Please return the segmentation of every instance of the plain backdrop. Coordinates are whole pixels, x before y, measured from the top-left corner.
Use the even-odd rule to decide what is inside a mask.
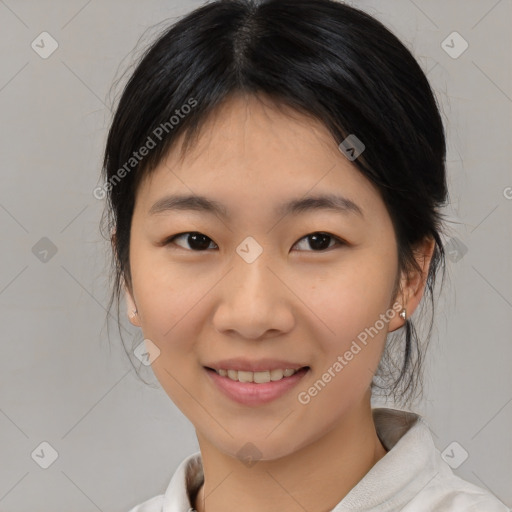
[[[159,29],[202,3],[189,0],[89,0],[55,1],[0,0],[0,102],[1,122],[0,153],[0,223],[1,229],[0,306],[2,337],[0,364],[0,512],[123,511],[165,490],[179,462],[198,449],[193,427],[163,392],[148,367],[141,373],[152,386],[144,384],[136,375],[125,354],[112,317],[110,341],[106,329],[109,248],[98,230],[103,203],[91,193],[99,182],[101,159],[113,103],[112,85]],[[473,483],[489,489],[507,505],[512,506],[512,179],[511,164],[512,62],[510,58],[512,6],[511,0],[384,0],[351,2],[377,17],[399,36],[420,62],[437,94],[447,131],[451,229],[446,287],[439,303],[427,365],[424,399],[413,408],[429,421],[438,450],[453,449],[457,458],[468,457],[454,472]],[[135,346],[143,336],[125,320],[122,308],[122,332],[127,346]],[[54,44],[59,47],[45,59],[40,55]],[[54,456],[54,462],[46,470],[40,465]]]

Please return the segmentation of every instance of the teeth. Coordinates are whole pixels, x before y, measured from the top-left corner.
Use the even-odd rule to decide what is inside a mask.
[[[254,372],[219,369],[220,370],[214,370],[221,376],[230,378],[230,379],[235,381],[244,382],[267,383],[271,381],[277,381],[294,374],[299,370],[289,369],[279,369],[267,371]]]

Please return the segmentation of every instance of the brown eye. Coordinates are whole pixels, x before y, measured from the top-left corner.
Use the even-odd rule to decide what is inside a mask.
[[[309,240],[309,245],[313,250],[313,252],[320,252],[332,247],[337,243],[340,245],[344,245],[344,242],[336,236],[327,233],[321,232],[316,232],[305,236],[296,243],[297,246],[302,240]],[[331,241],[336,242],[332,245],[329,245]]]
[[[185,247],[181,245],[176,243],[176,245],[185,249],[192,250],[197,252],[206,250],[210,245],[210,243],[214,243],[210,238],[203,234],[198,232],[186,232],[184,233],[178,234],[166,240],[164,245],[168,245],[175,242],[175,240],[180,239],[185,239],[189,246],[190,247]]]
[[[207,236],[198,232],[185,232],[173,236],[165,240],[163,245],[169,245],[174,244],[184,249],[199,252],[208,250],[211,244],[218,248],[214,242]],[[304,241],[308,242],[309,249],[302,247],[300,251],[321,252],[331,248],[337,245],[346,245],[344,241],[337,237],[328,233],[322,232],[316,232],[305,236],[297,242],[294,246],[300,245]],[[180,239],[185,240],[186,246],[175,241]]]

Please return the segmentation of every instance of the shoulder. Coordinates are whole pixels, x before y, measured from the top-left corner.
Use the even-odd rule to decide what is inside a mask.
[[[131,509],[127,512],[163,512],[163,507],[164,495],[159,495],[147,500]]]
[[[449,467],[438,472],[431,480],[408,504],[403,510],[403,512],[425,512],[434,510],[437,512],[511,512],[509,508],[495,496],[490,492],[461,478],[453,473]]]
[[[371,490],[367,484],[363,490],[370,491],[375,487],[384,498],[380,503],[382,511],[421,512],[511,512],[509,508],[489,491],[458,476],[444,459],[435,445],[428,422],[420,415],[406,411],[383,409],[375,409],[374,416],[379,433],[389,451],[376,465],[371,482]]]

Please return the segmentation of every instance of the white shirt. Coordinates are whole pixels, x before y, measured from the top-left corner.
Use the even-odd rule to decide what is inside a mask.
[[[512,512],[499,499],[489,492],[455,475],[436,448],[428,425],[422,417],[414,413],[387,408],[374,408],[372,410],[378,436],[388,451],[330,512]],[[164,494],[156,496],[133,508],[128,512],[191,512],[193,508],[191,499],[203,482],[203,471],[200,452],[196,452],[183,460],[176,470]]]

